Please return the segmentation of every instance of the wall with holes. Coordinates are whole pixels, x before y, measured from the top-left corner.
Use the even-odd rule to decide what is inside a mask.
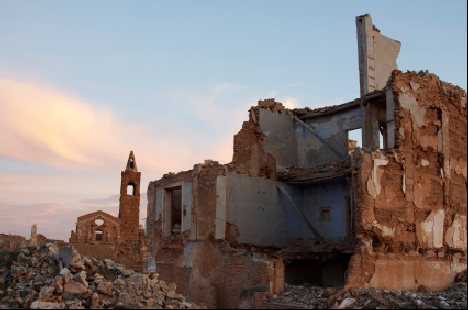
[[[281,170],[291,166],[309,168],[315,165],[346,159],[348,155],[348,131],[354,129],[363,127],[363,112],[362,107],[358,106],[349,109],[331,114],[303,120],[305,125],[301,124],[302,121],[295,119],[290,111],[284,110],[259,109],[259,122],[261,131],[266,137],[265,151],[275,157],[277,170]]]

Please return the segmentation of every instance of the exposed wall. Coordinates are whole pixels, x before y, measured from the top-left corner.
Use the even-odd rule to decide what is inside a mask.
[[[289,201],[277,188],[278,182],[259,177],[251,177],[240,174],[228,174],[224,176],[218,176],[217,189],[216,220],[216,239],[233,241],[240,243],[259,246],[282,247],[295,244],[304,245],[316,239],[301,215]],[[296,205],[306,216],[322,237],[329,241],[345,240],[348,236],[348,227],[349,209],[348,205],[349,191],[346,179],[307,186],[291,186],[283,183],[279,183],[288,193]],[[330,220],[320,220],[320,210],[323,206],[330,209]],[[236,231],[236,235],[227,236],[226,228]]]
[[[393,94],[395,110],[395,149],[389,152],[357,150],[353,153],[355,200],[357,236],[361,243],[351,261],[349,284],[358,286],[364,284],[391,289],[416,289],[420,284],[435,290],[444,289],[449,285],[456,273],[466,268],[466,93],[460,88],[441,81],[434,75],[427,74],[403,73],[395,71],[389,86]]]
[[[259,105],[249,110],[249,121],[244,122],[242,128],[234,138],[233,164],[236,172],[252,176],[264,176],[275,179],[275,172],[284,170],[291,166],[306,168],[325,163],[344,159],[348,157],[348,130],[364,128],[363,109],[358,105],[343,109],[338,112],[315,117],[302,121],[290,110],[284,108],[281,103],[277,103],[272,99],[267,99],[263,101],[259,101]]]
[[[397,69],[396,59],[397,59],[401,45],[400,42],[387,37],[381,34],[379,30],[374,26],[370,15],[365,15],[356,17],[356,22],[359,53],[359,64],[361,88],[361,96],[385,88],[387,82],[393,70]]]
[[[349,186],[345,179],[340,181],[335,181],[312,185],[308,186],[304,193],[304,206],[305,212],[312,224],[325,239],[330,240],[342,240],[348,238],[348,222],[349,212],[348,208],[349,190]],[[330,220],[320,219],[320,208],[329,208],[330,212]],[[304,238],[309,238],[313,237],[312,233],[306,228],[304,230]]]
[[[296,151],[297,147],[297,141],[295,135],[295,123],[292,117],[292,113],[285,109],[269,109],[261,108],[259,111],[259,124],[261,130],[266,137],[265,151],[273,156],[276,161],[276,169],[279,170],[284,169],[292,165],[297,165],[298,161],[298,155]]]
[[[217,197],[225,197],[225,201],[224,205],[218,199],[217,210],[217,214],[221,213],[223,208],[225,208],[226,220],[226,225],[233,225],[238,233],[235,237],[236,241],[240,243],[262,246],[283,247],[289,244],[295,240],[303,238],[304,221],[300,215],[277,188],[277,182],[259,177],[251,177],[240,174],[228,174],[225,176],[220,176],[217,178],[226,178],[226,187],[218,187]],[[282,186],[287,190],[297,205],[302,207],[303,191],[283,184]],[[225,239],[224,236],[218,239]]]
[[[305,168],[309,168],[315,165],[345,159],[348,155],[348,135],[346,131],[363,127],[363,115],[362,108],[358,106],[338,113],[305,120],[306,124],[313,130],[313,132],[302,126],[297,126],[296,131],[298,162],[296,166]],[[318,135],[322,141],[321,141],[314,135]]]
[[[171,210],[170,201],[165,201],[165,194],[166,190],[179,185],[182,189],[182,225],[181,230],[183,234],[191,234],[192,222],[192,177],[193,171],[189,170],[174,174],[165,174],[161,180],[149,183],[147,193],[148,197],[147,216],[147,234],[151,242],[151,246],[154,252],[164,246],[164,239],[171,236],[170,218],[171,214]]]
[[[121,172],[121,183],[119,205],[119,219],[121,219],[120,228],[120,236],[123,240],[134,241],[138,241],[139,235],[139,215],[140,193],[140,183],[141,173],[135,171],[127,170]],[[127,189],[128,185],[134,185],[134,194],[127,194]]]
[[[237,172],[253,176],[264,176],[268,178],[275,178],[277,163],[273,155],[267,152],[267,136],[262,130],[260,124],[260,109],[270,109],[272,113],[279,114],[279,110],[284,111],[285,109],[281,103],[277,103],[272,99],[261,100],[258,107],[252,107],[249,111],[249,120],[243,122],[241,130],[234,136],[233,143],[233,157],[232,164]],[[272,152],[276,152],[280,158],[286,148],[280,144],[271,143],[268,147]],[[268,133],[276,138],[277,134],[273,127],[273,131]],[[291,158],[285,157],[284,160],[286,160],[282,165],[286,164]],[[265,122],[264,126],[268,129],[270,124],[269,122]],[[284,118],[282,123],[289,123]],[[267,113],[266,115],[272,116]]]
[[[100,210],[83,216],[78,217],[76,225],[76,230],[72,232],[70,242],[78,243],[84,243],[89,242],[96,243],[114,243],[118,241],[120,234],[120,220],[117,218]],[[96,231],[100,231],[102,234],[102,239],[97,241],[96,236]],[[102,220],[102,224],[98,225],[95,221]]]
[[[9,252],[19,250],[22,244],[25,246],[27,245],[26,240],[26,238],[21,236],[13,235],[0,234],[0,250]]]

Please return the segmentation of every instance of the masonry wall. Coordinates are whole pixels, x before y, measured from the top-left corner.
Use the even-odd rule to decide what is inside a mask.
[[[403,73],[394,71],[387,89],[392,92],[394,108],[394,137],[395,149],[390,151],[356,150],[353,154],[353,177],[357,236],[359,243],[350,263],[348,286],[368,285],[389,289],[417,289],[420,284],[434,290],[442,290],[448,286],[457,272],[466,270],[466,93],[460,88],[441,81],[436,76],[428,74]]]
[[[15,251],[21,248],[21,244],[26,245],[26,238],[21,236],[13,235],[0,234],[0,250],[8,252]]]
[[[140,192],[140,186],[141,172],[127,170],[121,172],[121,182],[120,193],[119,208],[120,230],[120,239],[128,241],[139,241],[139,214]],[[134,189],[132,194],[127,194],[127,185],[133,185]]]
[[[94,242],[103,243],[107,242],[111,243],[115,243],[119,240],[120,226],[120,220],[113,216],[99,210],[100,211],[95,212],[82,216],[78,217],[76,225],[76,229],[71,235],[70,242],[79,243]],[[102,234],[102,240],[96,240],[96,231],[100,231]],[[102,220],[103,223],[100,225],[96,224],[96,220]]]

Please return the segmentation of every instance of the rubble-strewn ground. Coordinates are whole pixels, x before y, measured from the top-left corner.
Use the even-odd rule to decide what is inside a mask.
[[[176,293],[176,286],[173,282],[169,284],[159,280],[157,273],[143,274],[125,268],[110,260],[99,260],[82,257],[71,247],[66,247],[59,250],[55,243],[38,249],[24,248],[17,252],[3,253],[0,259],[0,309],[19,308],[53,309],[64,308],[72,309],[97,308],[157,308],[164,309],[205,308],[205,306],[186,302],[184,296]],[[461,309],[467,307],[466,271],[457,275],[455,282],[444,292],[432,292],[421,286],[418,292],[380,290],[369,288],[342,290],[338,288],[327,288],[304,285],[287,285],[284,292],[269,299],[266,306],[290,308],[311,308],[394,309],[412,308],[427,309]]]
[[[440,292],[432,292],[421,286],[419,292],[378,290],[371,288],[352,289],[344,291],[340,291],[336,288],[326,288],[310,286],[297,286],[287,285],[285,290],[282,294],[273,296],[268,302],[278,305],[284,305],[284,307],[325,309],[328,308],[351,309],[466,309],[467,303],[467,294],[466,271],[455,280],[460,281],[451,285],[446,291]]]
[[[0,279],[2,285],[0,295],[0,309],[14,308],[56,309],[61,308],[75,309],[94,308],[157,308],[164,309],[207,308],[204,306],[186,302],[184,296],[176,293],[176,286],[173,282],[169,284],[159,280],[159,273],[142,274],[124,268],[120,265],[110,260],[100,260],[81,257],[73,247],[65,247],[59,250],[56,244],[50,244],[39,249],[27,248],[20,249],[15,261],[2,260],[3,264],[9,266],[1,266]]]

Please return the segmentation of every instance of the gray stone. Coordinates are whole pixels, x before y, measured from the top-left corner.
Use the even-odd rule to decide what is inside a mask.
[[[61,303],[43,302],[39,301],[35,301],[31,303],[30,308],[33,309],[60,309],[64,308],[64,305]]]
[[[63,247],[60,251],[59,258],[62,263],[64,268],[69,268],[73,258],[73,248],[69,246],[65,247]]]
[[[64,292],[66,292],[76,296],[80,296],[86,292],[87,290],[87,288],[82,284],[75,281],[70,281],[64,285]]]
[[[84,285],[86,287],[88,287],[88,283],[86,279],[87,277],[87,275],[85,271],[82,271],[77,273],[73,276],[73,280]]]

